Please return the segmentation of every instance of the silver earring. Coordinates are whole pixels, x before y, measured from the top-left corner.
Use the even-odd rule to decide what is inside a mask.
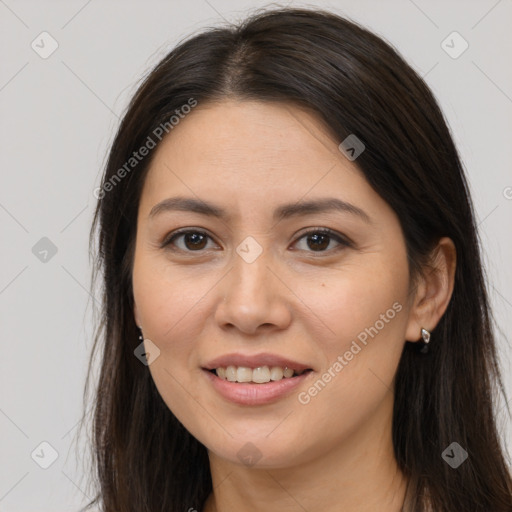
[[[141,342],[143,341],[142,327],[141,326],[137,326],[140,331],[139,337],[138,337]]]
[[[428,351],[428,345],[430,341],[431,335],[430,331],[426,330],[428,329],[421,328],[421,336],[423,343],[420,352],[424,354],[429,352]]]

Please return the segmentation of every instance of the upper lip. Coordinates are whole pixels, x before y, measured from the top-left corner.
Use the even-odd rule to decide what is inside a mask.
[[[203,366],[204,369],[209,370],[213,370],[218,368],[231,366],[255,368],[265,366],[273,367],[274,366],[285,368],[286,367],[298,371],[311,369],[310,365],[304,364],[278,355],[267,353],[253,354],[253,355],[237,353],[232,353],[220,356],[210,361]]]

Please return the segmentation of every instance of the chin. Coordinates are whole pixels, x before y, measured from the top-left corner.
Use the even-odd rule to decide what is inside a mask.
[[[250,468],[261,469],[274,469],[287,468],[299,463],[297,449],[299,442],[292,437],[288,437],[284,446],[281,440],[273,440],[268,438],[268,432],[259,434],[253,433],[217,442],[211,442],[204,443],[208,450],[210,457],[214,454],[215,456],[231,463]]]

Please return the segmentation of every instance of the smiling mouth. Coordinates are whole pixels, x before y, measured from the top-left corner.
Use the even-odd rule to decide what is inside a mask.
[[[237,366],[230,365],[230,366],[207,370],[223,380],[236,383],[244,384],[262,384],[295,378],[304,374],[313,371],[310,369],[301,370],[297,371],[287,367],[271,366],[261,366],[253,369],[249,367]]]

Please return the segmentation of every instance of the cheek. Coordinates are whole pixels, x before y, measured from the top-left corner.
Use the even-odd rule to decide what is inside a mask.
[[[166,404],[173,413],[188,424],[192,417],[207,422],[209,418],[203,417],[205,411],[200,394],[195,388],[194,376],[199,372],[197,342],[203,331],[205,317],[210,313],[205,310],[207,293],[212,283],[206,278],[187,276],[177,272],[170,273],[170,265],[161,265],[142,256],[135,262],[133,276],[133,291],[138,313],[145,337],[157,346],[160,351],[159,356],[149,365],[149,370],[160,395]]]
[[[408,312],[406,304],[408,286],[407,267],[392,263],[386,258],[375,258],[370,265],[351,266],[343,269],[331,278],[313,286],[304,286],[303,294],[309,289],[309,302],[329,329],[327,336],[315,336],[316,345],[322,353],[325,363],[319,384],[304,396],[304,402],[310,399],[316,403],[312,408],[329,409],[332,403],[339,403],[342,417],[347,410],[364,412],[372,410],[388,391],[392,383],[404,344]]]
[[[350,348],[352,340],[359,340],[364,344],[364,340],[375,339],[382,345],[399,341],[406,324],[406,304],[408,284],[405,268],[396,272],[384,262],[374,261],[372,265],[362,265],[343,268],[321,280],[315,279],[315,283],[303,281],[297,291],[298,295],[306,298],[314,315],[308,315],[313,320],[309,327],[313,329],[314,321],[321,320],[327,330],[328,335],[318,336],[317,341],[329,355],[331,360]]]
[[[160,352],[158,357],[148,366],[153,379],[162,398],[170,409],[181,416],[201,415],[201,408],[191,410],[200,397],[195,388],[199,371],[199,359],[198,342],[204,330],[204,321],[210,313],[206,311],[208,292],[212,287],[211,278],[194,276],[192,272],[172,272],[170,266],[142,256],[134,267],[133,280],[134,296],[145,338],[156,344]]]
[[[309,302],[329,329],[329,336],[316,336],[312,327],[309,332],[315,339],[316,346],[322,352],[325,364],[314,383],[299,396],[299,414],[305,426],[309,426],[310,418],[315,418],[316,428],[326,432],[336,426],[340,437],[358,429],[383,403],[390,404],[392,383],[403,347],[407,316],[405,301],[407,296],[407,279],[404,272],[392,272],[388,266],[373,265],[372,268],[352,268],[330,280],[325,280],[314,286],[310,286]]]
[[[190,319],[202,314],[202,301],[211,286],[210,279],[199,277],[192,272],[174,271],[169,264],[142,254],[135,262],[133,274],[133,283],[134,297],[141,323],[146,337],[152,338],[161,346],[161,350],[166,350],[177,346],[183,339],[193,335],[196,328],[200,333],[200,326]]]

